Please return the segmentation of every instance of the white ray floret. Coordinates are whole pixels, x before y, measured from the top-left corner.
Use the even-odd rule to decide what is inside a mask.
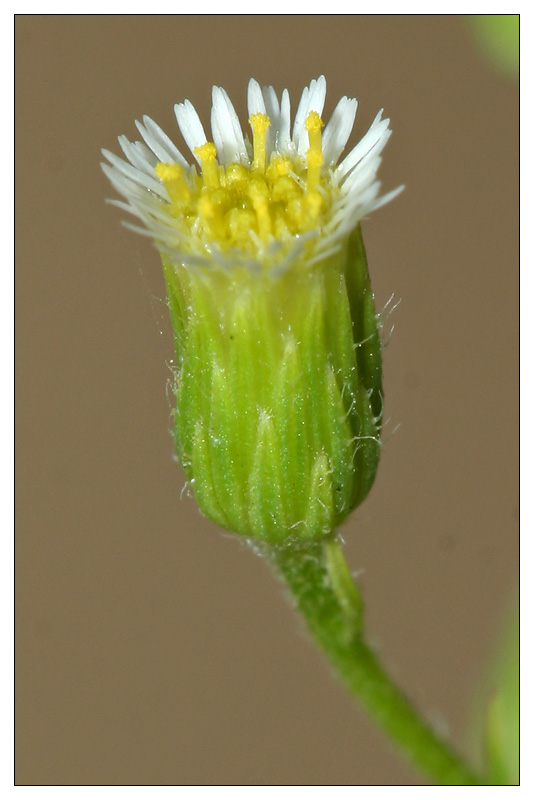
[[[157,124],[149,117],[145,115],[143,118],[143,124],[136,120],[136,125],[142,137],[152,152],[157,156],[160,161],[167,163],[171,163],[176,162],[186,167],[187,161],[170,139]]]
[[[106,174],[123,195],[130,200],[131,185],[137,185],[152,192],[157,195],[163,198],[168,198],[167,191],[164,186],[157,178],[156,174],[148,175],[107,150],[102,150],[103,155],[111,162],[111,167],[105,164],[102,165]],[[119,187],[124,185],[128,190],[124,193]]]
[[[298,154],[303,156],[309,146],[309,140],[307,132],[305,128],[305,121],[311,111],[315,111],[321,116],[324,106],[326,95],[326,80],[324,76],[320,76],[317,80],[312,80],[309,87],[304,89],[296,114],[293,130],[293,142]]]
[[[346,145],[354,124],[358,104],[356,99],[350,99],[344,96],[339,101],[328,123],[325,128],[323,136],[323,154],[326,165],[331,165],[337,162]]]
[[[280,126],[280,103],[273,87],[268,85],[262,89],[267,114],[271,121],[271,126],[267,133],[266,145],[267,149],[267,157],[269,158],[272,153],[276,148],[276,141]]]
[[[199,157],[195,154],[195,150],[207,142],[207,138],[201,121],[196,110],[189,100],[185,100],[184,103],[177,103],[174,108],[178,124],[183,137],[186,143],[196,160],[200,163]]]
[[[388,128],[390,119],[382,119],[383,108],[378,113],[366,134],[344,159],[339,166],[337,172],[342,176],[347,174],[369,153],[376,147],[375,153],[380,153],[390,136],[391,132]]]
[[[225,90],[220,87],[214,86],[212,92],[211,127],[214,141],[220,161],[223,164],[248,160],[248,156],[240,123],[236,112]]]
[[[251,79],[248,84],[247,99],[247,104],[249,117],[257,113],[267,114],[267,111],[263,93],[259,84],[255,79]]]
[[[132,165],[143,172],[148,175],[153,175],[153,171],[154,167],[159,160],[150,149],[143,143],[138,141],[133,143],[129,142],[126,136],[123,135],[118,137],[119,144],[124,153]]]
[[[289,152],[291,143],[290,129],[291,125],[290,112],[290,98],[288,90],[284,89],[281,97],[279,129],[278,128],[277,143],[277,148],[279,152],[285,154]]]

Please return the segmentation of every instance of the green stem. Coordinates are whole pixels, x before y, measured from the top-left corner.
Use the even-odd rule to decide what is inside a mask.
[[[303,615],[312,634],[342,678],[373,719],[397,744],[415,765],[437,783],[443,785],[479,785],[485,783],[462,760],[420,717],[405,695],[394,685],[363,637],[363,604],[360,591],[352,579],[339,542],[333,537],[322,542],[296,543],[268,550],[266,554],[287,582],[299,610]]]

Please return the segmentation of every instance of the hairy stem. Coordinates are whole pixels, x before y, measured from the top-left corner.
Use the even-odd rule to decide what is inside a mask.
[[[364,640],[363,623],[363,603],[360,591],[352,579],[340,545],[336,538],[332,537],[321,542],[295,543],[271,549],[265,552],[279,574],[285,579],[299,610],[304,617],[311,633],[350,690],[374,720],[414,764],[433,781],[442,785],[477,785],[485,783],[419,715],[404,693],[397,688],[386,673],[375,654]]]

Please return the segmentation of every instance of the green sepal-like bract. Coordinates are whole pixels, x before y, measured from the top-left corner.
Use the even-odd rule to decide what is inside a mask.
[[[276,544],[292,539],[315,539],[333,531],[366,496],[374,481],[379,457],[382,408],[381,343],[360,229],[356,229],[341,250],[320,263],[295,262],[290,270],[276,277],[238,267],[232,270],[191,270],[162,257],[177,350],[175,425],[177,451],[202,511],[219,525],[244,536]]]

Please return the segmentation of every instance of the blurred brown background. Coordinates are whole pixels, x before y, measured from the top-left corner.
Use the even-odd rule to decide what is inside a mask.
[[[386,441],[375,489],[343,529],[351,567],[362,570],[369,632],[395,677],[430,717],[448,725],[454,741],[465,744],[470,708],[517,576],[516,397],[518,85],[492,69],[475,49],[465,17],[445,16],[19,16],[16,21],[17,317],[17,783],[27,784],[403,784],[423,782],[396,754],[350,699],[302,631],[279,585],[247,548],[199,516],[193,500],[179,496],[185,479],[173,456],[167,384],[172,345],[158,256],[148,241],[120,228],[121,213],[103,203],[113,193],[99,167],[101,146],[119,152],[116,136],[138,137],[133,120],[148,112],[180,143],[172,104],[189,97],[207,124],[212,82],[225,86],[244,119],[247,78],[291,90],[294,106],[303,86],[322,72],[328,78],[327,117],[342,93],[360,99],[354,139],[362,135],[382,105],[394,129],[380,173],[386,190],[404,182],[407,191],[363,225],[378,307],[393,293],[403,301],[390,320],[396,327],[385,355]]]

